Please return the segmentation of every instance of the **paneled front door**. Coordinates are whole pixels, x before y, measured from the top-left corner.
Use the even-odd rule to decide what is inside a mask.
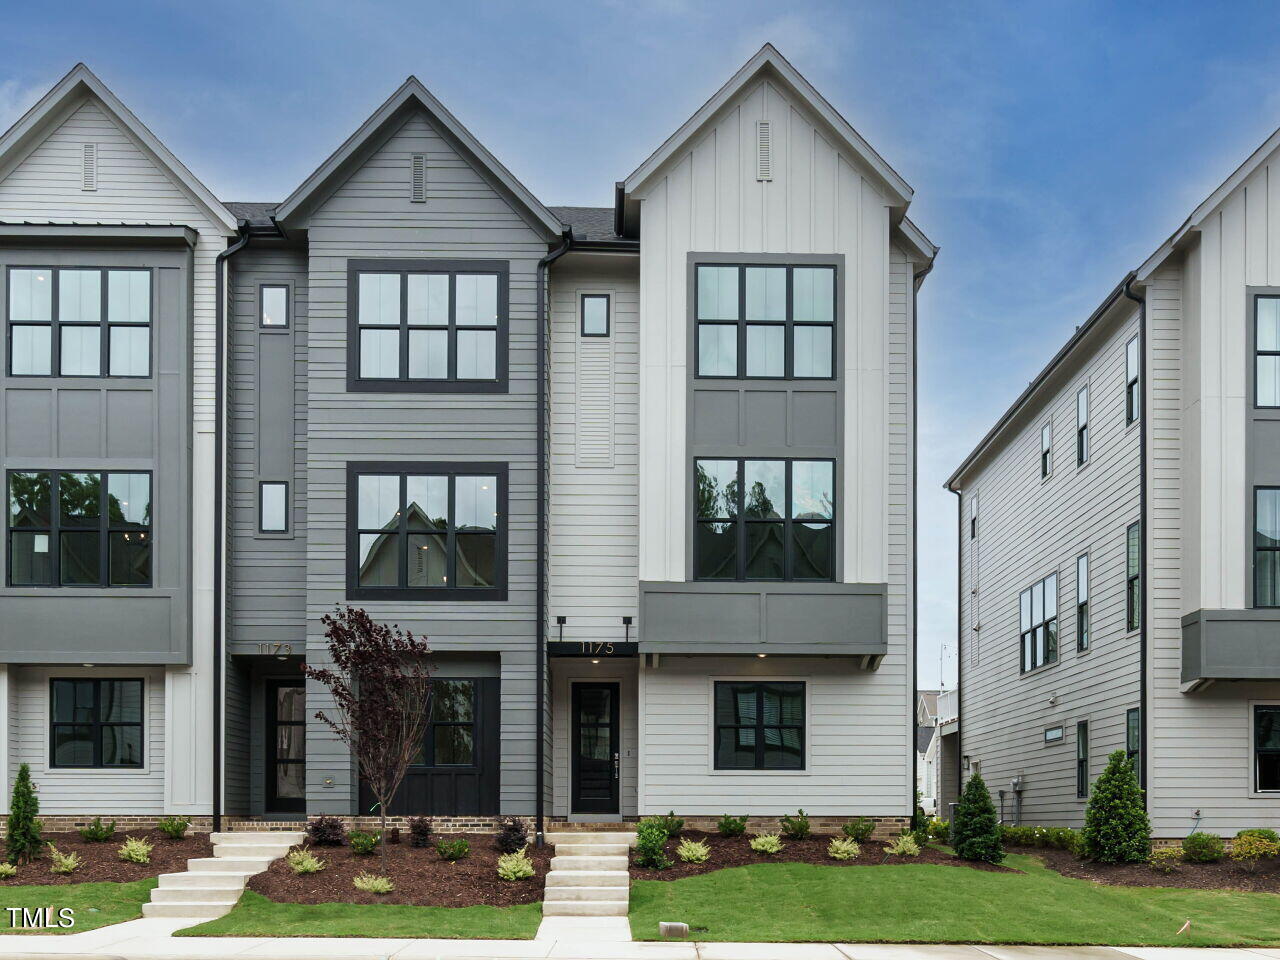
[[[267,762],[265,791],[266,809],[268,813],[305,812],[305,748],[306,726],[305,689],[302,680],[278,680],[266,682],[266,758]]]
[[[571,813],[619,814],[619,780],[620,768],[619,745],[619,683],[592,683],[572,684],[572,768]]]

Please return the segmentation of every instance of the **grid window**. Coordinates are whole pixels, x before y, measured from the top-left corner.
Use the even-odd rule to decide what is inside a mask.
[[[837,281],[835,266],[743,265],[697,265],[696,270],[695,297],[695,350],[698,377],[825,379],[834,378]]]
[[[1280,792],[1280,705],[1254,705],[1253,710],[1254,740],[1255,792]]]
[[[115,377],[146,377],[150,375],[150,331],[152,306],[151,271],[147,269],[63,268],[8,268],[8,325],[9,373],[14,376]]]
[[[1126,629],[1131,632],[1140,629],[1142,618],[1142,585],[1141,580],[1142,556],[1141,528],[1139,522],[1128,526],[1126,533]]]
[[[581,327],[581,334],[585,337],[608,337],[610,333],[610,296],[606,294],[585,294],[580,297]]]
[[[1077,747],[1076,762],[1076,797],[1083,799],[1088,797],[1089,789],[1089,726],[1087,721],[1078,721],[1076,731],[1076,743]]]
[[[152,573],[151,474],[139,472],[10,471],[8,475],[8,581],[10,586],[150,586]]]
[[[374,464],[349,465],[349,597],[374,599],[395,596],[423,599],[501,599],[505,597],[506,464],[437,464],[426,462],[384,469]]]
[[[1078,557],[1076,563],[1076,619],[1077,649],[1082,652],[1089,649],[1090,641],[1089,600],[1089,556],[1085,554]]]
[[[835,462],[828,460],[735,460],[701,459],[695,461],[694,579],[707,580],[833,580],[835,576]]]
[[[1041,429],[1040,462],[1040,470],[1042,479],[1048,478],[1052,472],[1052,426],[1051,422],[1046,422]]]
[[[1140,361],[1139,350],[1139,339],[1136,335],[1126,344],[1126,423],[1131,424],[1137,421],[1141,415]]]
[[[1254,299],[1255,323],[1255,407],[1280,407],[1280,296],[1259,296]]]
[[[260,290],[260,326],[269,329],[287,329],[289,325],[289,298],[290,291],[288,285],[261,285]]]
[[[715,717],[715,769],[804,770],[805,764],[805,684],[801,682],[718,682],[714,683]]]
[[[1280,487],[1255,488],[1254,583],[1254,607],[1280,607]]]
[[[1141,756],[1142,728],[1140,708],[1132,708],[1126,711],[1126,753],[1141,784],[1143,779]]]
[[[429,719],[424,736],[424,741],[411,763],[433,767],[470,767],[476,765],[476,717],[476,682],[471,679],[449,679],[437,678],[432,681],[430,698]]]
[[[142,767],[144,762],[143,725],[143,681],[139,679],[55,679],[50,680],[50,766],[56,768],[75,768]]]
[[[1019,601],[1021,670],[1025,673],[1056,662],[1058,658],[1057,574],[1053,573],[1020,593]]]
[[[1088,462],[1090,452],[1089,439],[1089,388],[1086,384],[1077,392],[1077,430],[1076,434],[1077,460],[1078,467]]]
[[[289,528],[288,519],[288,482],[262,482],[259,486],[259,532],[269,533],[274,532],[287,532]]]

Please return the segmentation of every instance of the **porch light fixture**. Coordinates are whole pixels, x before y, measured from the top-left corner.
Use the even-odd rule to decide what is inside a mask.
[[[758,652],[757,657],[762,659],[767,657],[767,653],[759,653]]]

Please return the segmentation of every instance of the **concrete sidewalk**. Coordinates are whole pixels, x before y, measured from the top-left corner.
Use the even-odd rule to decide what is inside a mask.
[[[281,960],[537,960],[1078,960],[1280,960],[1280,948],[1247,948],[1241,949],[963,946],[693,943],[589,943],[559,940],[504,941],[323,938],[175,938],[170,935],[192,921],[155,918],[136,920],[83,933],[59,936],[0,935],[0,957],[78,960],[225,960],[229,958],[277,958]]]

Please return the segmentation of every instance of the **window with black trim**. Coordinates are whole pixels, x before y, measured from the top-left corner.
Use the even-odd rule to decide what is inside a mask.
[[[1052,472],[1052,425],[1051,421],[1043,424],[1041,429],[1040,458],[1040,470],[1042,479],[1050,477]]]
[[[831,460],[697,459],[694,471],[695,522],[694,539],[694,578],[698,580],[833,580],[835,576],[835,463]]]
[[[259,289],[260,327],[268,329],[287,329],[290,324],[290,287],[285,284],[262,284]]]
[[[143,723],[143,681],[139,679],[54,678],[50,680],[50,766],[54,768],[141,768],[144,764]]]
[[[1077,430],[1076,434],[1077,444],[1077,463],[1080,467],[1088,462],[1090,452],[1089,441],[1089,389],[1087,383],[1077,392]]]
[[[356,391],[461,392],[492,392],[506,390],[508,283],[508,264],[503,261],[426,261],[351,261],[349,267],[349,337],[348,388]]]
[[[1254,608],[1280,607],[1280,487],[1256,487],[1254,493]]]
[[[506,463],[444,463],[423,462],[390,464],[348,463],[348,597],[355,599],[506,599],[506,495],[507,467]]]
[[[1141,708],[1131,708],[1126,711],[1126,754],[1141,785],[1143,781],[1141,757],[1142,729]]]
[[[289,531],[288,510],[288,482],[264,481],[259,483],[259,531],[265,533],[282,533]]]
[[[1076,726],[1076,797],[1082,799],[1089,797],[1089,726],[1087,721],[1079,721]]]
[[[611,312],[611,297],[607,294],[583,294],[580,298],[581,335],[585,337],[606,337],[610,336]]]
[[[152,270],[141,268],[57,267],[9,267],[7,274],[8,296],[7,304],[9,373],[14,376],[33,376],[149,378],[150,374],[150,329],[152,314]]]
[[[1260,408],[1280,408],[1280,296],[1263,296],[1254,297],[1254,332],[1255,366],[1254,405]]]
[[[1053,573],[1021,592],[1019,599],[1020,640],[1021,652],[1021,670],[1025,673],[1056,662],[1058,658],[1057,574]]]
[[[715,738],[714,767],[719,770],[803,770],[805,766],[805,682],[715,681],[714,686]]]
[[[8,471],[8,582],[10,586],[64,586],[143,587],[152,585],[152,553],[151,474],[147,472]]]
[[[1076,559],[1076,620],[1077,650],[1082,652],[1089,649],[1090,641],[1089,600],[1089,554],[1083,554]]]
[[[835,376],[837,296],[837,271],[834,265],[799,266],[780,264],[700,264],[695,267],[695,359],[697,376],[710,378],[831,379]]]
[[[430,718],[425,732],[423,744],[411,763],[431,767],[467,767],[476,765],[475,755],[477,739],[475,727],[477,718],[476,683],[473,679],[434,678],[431,685],[430,706]]]
[[[1254,792],[1280,792],[1280,704],[1253,705]]]
[[[1142,559],[1141,524],[1136,522],[1126,528],[1126,629],[1131,632],[1140,629],[1142,617]]]
[[[1064,741],[1064,728],[1060,725],[1046,728],[1043,735],[1045,744],[1055,744]]]
[[[1141,402],[1139,337],[1135,336],[1126,343],[1126,423],[1131,424],[1137,421],[1141,415]]]

